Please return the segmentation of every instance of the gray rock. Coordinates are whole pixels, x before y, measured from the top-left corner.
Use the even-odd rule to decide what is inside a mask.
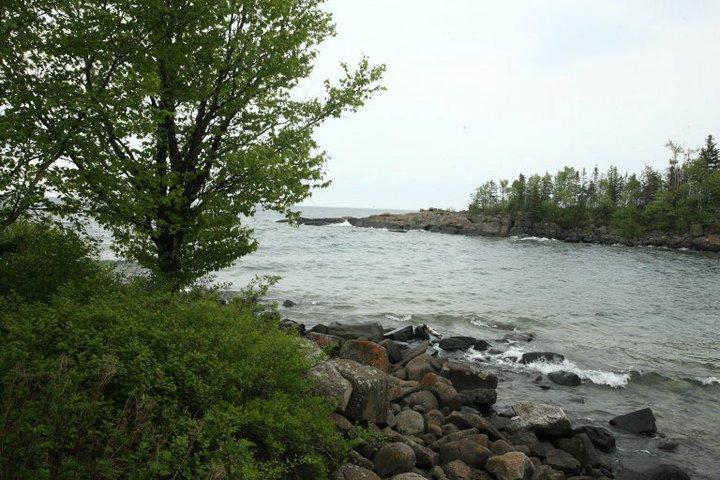
[[[450,480],[472,480],[473,472],[471,468],[461,460],[457,459],[449,462],[445,465],[443,469],[445,473]]]
[[[479,415],[465,412],[453,411],[446,419],[446,423],[456,425],[460,430],[474,428],[480,433],[487,435],[492,440],[497,440],[503,438],[502,434],[485,419]]]
[[[520,360],[520,363],[526,364],[540,361],[550,363],[562,363],[566,358],[562,355],[557,353],[551,352],[529,352],[523,354]]]
[[[283,301],[282,306],[286,308],[288,308],[292,307],[296,305],[296,303],[291,300],[287,299]]]
[[[333,361],[337,369],[344,378],[349,381],[352,386],[352,392],[345,411],[346,416],[354,420],[371,422],[377,424],[384,424],[387,419],[387,413],[390,407],[390,383],[387,375],[376,368],[360,364],[351,360],[342,359]]]
[[[421,413],[413,410],[405,410],[396,415],[395,420],[395,425],[394,429],[398,432],[404,435],[419,435],[424,433],[425,427],[424,419]]]
[[[425,446],[421,445],[410,437],[402,435],[389,428],[385,428],[382,432],[387,438],[395,442],[401,442],[412,448],[416,457],[416,463],[419,467],[426,468],[431,468],[439,464],[439,455],[435,452]]]
[[[455,460],[460,460],[467,465],[478,468],[483,466],[490,456],[490,450],[469,439],[465,438],[460,440],[442,443],[439,450],[440,460],[444,465]]]
[[[459,391],[466,390],[471,390],[479,388],[488,389],[496,389],[498,382],[497,377],[491,373],[485,372],[473,365],[454,361],[449,361],[442,366],[440,371],[440,375],[450,380],[454,388]]]
[[[651,409],[646,408],[640,410],[616,417],[610,420],[609,423],[617,428],[631,433],[647,435],[654,435],[657,431],[654,414]]]
[[[460,336],[453,337],[447,337],[442,339],[439,343],[439,347],[446,351],[450,351],[467,350],[476,343],[476,339],[472,337]]]
[[[557,384],[565,386],[578,386],[582,384],[580,377],[576,374],[571,372],[563,371],[556,372],[552,372],[547,375],[550,380]]]
[[[399,344],[394,341],[390,339],[385,339],[379,345],[386,349],[390,362],[394,364],[400,362],[402,359],[402,350]]]
[[[381,324],[377,322],[371,322],[347,323],[333,322],[326,326],[327,331],[318,333],[325,333],[346,339],[367,339],[376,342],[380,342],[383,340],[384,332]]]
[[[581,433],[586,433],[589,438],[595,447],[604,452],[610,452],[614,450],[616,445],[616,441],[615,438],[611,432],[605,428],[596,426],[581,426],[574,430],[574,432]]]
[[[512,406],[518,416],[512,418],[507,428],[512,432],[516,432],[524,429],[532,431],[539,435],[549,437],[561,437],[569,435],[571,432],[570,422],[564,411],[559,407],[545,404],[525,403],[519,403]]]
[[[412,408],[418,405],[420,405],[428,411],[436,409],[439,407],[438,400],[432,392],[422,390],[412,393],[406,396],[402,402]]]
[[[308,377],[316,382],[313,391],[318,395],[332,399],[336,404],[336,411],[341,412],[345,411],[351,396],[353,388],[351,383],[338,371],[336,362],[331,360],[318,364],[308,373]]]
[[[484,408],[494,404],[497,399],[497,391],[494,389],[479,388],[471,390],[465,390],[458,393],[461,405]]]
[[[424,353],[417,356],[407,363],[405,369],[409,379],[419,381],[428,373],[435,371],[431,362],[431,357],[427,354]]]
[[[383,445],[378,451],[374,460],[375,472],[382,477],[412,470],[415,466],[416,458],[414,451],[407,445],[401,442],[394,442]]]
[[[486,464],[485,469],[494,475],[497,480],[532,480],[534,472],[534,466],[531,460],[524,454],[520,452],[510,452],[504,454],[490,457]]]
[[[686,472],[676,465],[665,463],[664,461],[645,457],[623,459],[620,464],[615,480],[690,480],[690,476]]]
[[[505,342],[529,342],[533,340],[534,336],[533,334],[517,332],[512,332],[505,335],[499,340]]]
[[[556,440],[556,446],[566,452],[570,454],[583,465],[587,465],[593,467],[597,466],[601,464],[599,454],[595,449],[592,442],[586,433],[577,433],[568,438],[564,438]]]
[[[545,463],[554,469],[559,470],[567,474],[578,474],[581,470],[581,465],[579,461],[570,454],[562,450],[555,450],[548,455],[545,459]]]
[[[352,464],[347,464],[334,473],[331,478],[334,480],[380,480],[380,477],[372,471],[362,467]]]

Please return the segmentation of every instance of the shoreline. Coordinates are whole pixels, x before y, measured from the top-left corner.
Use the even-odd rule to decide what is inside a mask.
[[[654,247],[673,249],[684,249],[702,252],[720,253],[720,235],[703,231],[697,225],[694,232],[680,235],[671,235],[657,232],[634,238],[625,237],[613,234],[602,227],[579,229],[564,229],[555,224],[546,222],[534,222],[528,217],[515,217],[505,214],[490,215],[484,214],[471,214],[466,211],[453,211],[432,208],[416,212],[396,214],[385,213],[361,217],[344,216],[340,217],[311,218],[299,217],[296,222],[303,225],[318,226],[347,223],[353,226],[365,228],[384,228],[397,233],[419,230],[457,235],[503,237],[521,236],[547,238],[569,243],[588,243],[592,244]],[[279,223],[287,223],[287,220],[278,220]]]

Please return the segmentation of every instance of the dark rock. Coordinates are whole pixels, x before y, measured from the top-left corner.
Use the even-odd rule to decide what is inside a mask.
[[[459,408],[460,404],[457,391],[452,386],[448,380],[433,373],[426,373],[420,382],[420,385],[422,389],[432,392],[437,398],[441,406],[454,410]]]
[[[423,406],[427,411],[433,410],[439,408],[438,400],[431,391],[420,391],[414,392],[408,395],[403,399],[403,403],[407,405],[412,408],[419,405]]]
[[[460,402],[463,405],[484,408],[494,404],[497,399],[497,392],[495,389],[481,388],[460,391],[458,394]]]
[[[401,442],[394,442],[383,445],[378,451],[374,460],[375,472],[382,477],[395,474],[409,471],[414,468],[416,461],[416,457],[413,449]]]
[[[338,430],[345,434],[353,430],[354,426],[350,421],[343,416],[335,412],[330,415],[330,419]]]
[[[509,452],[502,455],[497,455],[490,458],[487,462],[485,468],[488,472],[492,473],[497,480],[529,480],[533,479],[535,469],[531,460],[524,454],[520,452]]]
[[[507,342],[531,342],[534,338],[534,334],[516,332],[512,332],[504,335],[499,341]]]
[[[573,431],[577,433],[585,432],[595,447],[604,452],[612,452],[615,448],[616,442],[615,438],[611,432],[603,427],[591,426],[581,426]]]
[[[351,450],[349,454],[348,460],[350,464],[353,464],[371,471],[375,468],[373,462],[355,450]]]
[[[440,375],[450,380],[453,386],[457,390],[471,390],[479,388],[486,389],[496,389],[498,382],[497,376],[483,371],[473,365],[454,361],[449,361],[444,365],[440,371]]]
[[[610,420],[609,423],[617,428],[631,433],[647,435],[653,435],[657,432],[655,418],[651,409],[646,408],[640,410],[616,417]]]
[[[555,372],[550,372],[547,376],[550,380],[557,384],[565,386],[577,386],[581,385],[581,378],[576,374],[571,372],[563,371],[559,371]]]
[[[475,344],[477,340],[472,337],[460,336],[451,337],[443,338],[439,343],[440,348],[446,351],[466,350]]]
[[[406,473],[402,473],[394,476],[389,480],[425,480],[427,479],[423,476],[417,473],[413,472],[408,472]]]
[[[404,351],[402,360],[400,363],[401,367],[405,365],[418,356],[426,353],[429,346],[429,341],[423,341],[418,344]]]
[[[386,350],[388,355],[389,361],[393,364],[400,362],[402,358],[402,349],[400,345],[394,341],[389,339],[381,341],[380,345]]]
[[[377,322],[370,322],[346,323],[334,322],[326,326],[327,331],[318,333],[325,333],[346,339],[364,339],[376,342],[380,342],[383,340],[384,332],[381,324]]]
[[[476,340],[472,346],[473,346],[474,350],[481,351],[485,351],[489,349],[492,345],[486,341],[484,340],[479,339],[477,340]]]
[[[499,440],[492,442],[490,446],[490,450],[492,451],[493,455],[502,455],[509,452],[514,451],[513,446],[508,443],[504,440]]]
[[[513,408],[517,416],[512,418],[508,427],[510,431],[514,432],[525,429],[530,430],[539,435],[553,438],[566,436],[571,433],[571,428],[569,420],[563,410],[559,407],[551,405],[528,403],[513,404]]]
[[[460,430],[474,428],[478,430],[478,432],[487,435],[492,440],[497,440],[503,438],[502,434],[485,419],[479,415],[463,412],[453,411],[446,418],[446,423],[456,425]]]
[[[512,406],[510,405],[505,405],[497,406],[499,405],[494,405],[493,409],[499,416],[511,418],[515,416],[516,416],[516,414]]]
[[[326,351],[333,352],[337,350],[341,347],[342,343],[342,339],[334,336],[311,331],[306,334],[306,338],[310,340]]]
[[[415,454],[416,463],[419,467],[426,468],[431,468],[435,466],[439,463],[439,455],[435,452],[428,448],[411,439],[411,437],[402,435],[389,428],[385,428],[382,432],[386,437],[395,442],[402,442],[411,448]]]
[[[390,364],[387,352],[384,348],[374,342],[365,340],[347,340],[340,349],[338,356],[341,358],[349,359],[365,365],[371,366],[387,373]]]
[[[328,328],[326,325],[322,324],[317,324],[312,327],[311,327],[310,331],[322,334],[328,334]]]
[[[562,363],[565,358],[563,355],[557,353],[551,352],[529,352],[523,354],[519,362],[525,364],[541,361],[552,363]]]
[[[406,342],[413,340],[425,340],[429,339],[429,333],[426,325],[420,326],[407,325],[393,330],[385,334],[385,338],[397,341]]]
[[[282,306],[288,308],[292,307],[296,305],[296,303],[291,300],[287,299],[283,301]]]
[[[690,480],[690,476],[686,472],[676,465],[663,463],[661,460],[645,457],[627,458],[622,460],[615,477],[616,480]]]
[[[306,332],[306,328],[305,325],[294,321],[289,319],[282,319],[279,325],[279,329],[283,331],[293,331],[303,336]]]
[[[583,465],[587,465],[592,467],[600,465],[600,458],[591,441],[587,434],[583,432],[575,434],[568,438],[559,439],[555,442],[557,447],[570,454]]]
[[[352,392],[345,412],[347,417],[353,420],[371,422],[377,424],[384,424],[387,419],[387,413],[390,407],[390,388],[388,375],[375,368],[360,364],[351,360],[342,359],[333,361],[337,369],[344,378],[349,381],[352,386]]]
[[[468,439],[462,439],[457,441],[447,442],[442,444],[439,449],[440,459],[444,465],[454,460],[460,460],[466,464],[473,467],[482,467],[490,456],[490,452],[488,448],[482,446]]]
[[[331,476],[332,480],[380,480],[380,477],[372,471],[362,467],[349,463],[338,470]]]
[[[404,435],[420,435],[424,433],[425,429],[424,420],[422,414],[412,410],[404,410],[395,416],[395,424],[394,429],[398,432]]]
[[[577,474],[581,472],[581,465],[579,461],[570,454],[562,450],[555,450],[546,457],[545,463],[554,469],[562,471],[568,474]]]
[[[674,452],[678,449],[679,445],[679,442],[672,440],[663,440],[658,443],[658,449],[669,452]]]
[[[471,468],[466,464],[462,461],[458,459],[447,463],[444,467],[444,471],[447,476],[448,480],[472,480],[473,473]]]
[[[405,368],[409,380],[420,381],[427,373],[436,372],[432,364],[430,355],[424,353],[417,356],[408,362]]]

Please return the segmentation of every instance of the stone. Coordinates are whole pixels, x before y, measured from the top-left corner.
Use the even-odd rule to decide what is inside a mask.
[[[383,340],[384,332],[382,326],[379,322],[368,322],[348,323],[332,322],[326,326],[326,331],[321,333],[325,333],[345,339],[364,339],[379,342]]]
[[[404,366],[413,359],[418,356],[422,354],[426,353],[429,346],[429,341],[425,340],[410,348],[404,351],[402,360],[399,365]]]
[[[283,301],[282,306],[286,308],[290,308],[296,305],[296,303],[291,300],[287,299]]]
[[[342,343],[342,339],[334,336],[311,331],[306,334],[305,338],[312,341],[324,350],[332,352],[337,350],[341,347]]]
[[[395,416],[395,425],[394,429],[398,432],[404,435],[419,435],[424,433],[425,427],[424,419],[421,413],[411,410],[405,410]]]
[[[487,435],[492,440],[497,440],[503,438],[502,434],[495,428],[484,418],[479,415],[466,412],[453,411],[446,417],[446,423],[455,425],[460,429],[466,429],[475,428],[480,433]]]
[[[418,326],[409,325],[395,329],[385,334],[385,338],[391,339],[396,341],[407,342],[413,340],[425,340],[429,339],[429,333],[426,325]]]
[[[440,371],[440,375],[450,380],[454,388],[459,391],[466,390],[471,390],[479,388],[490,389],[496,389],[498,382],[497,376],[483,371],[473,365],[453,361],[449,361],[443,365]]]
[[[411,472],[407,472],[409,473],[404,473],[393,476],[390,480],[425,480],[427,479],[423,476],[417,473]]]
[[[339,431],[343,433],[347,433],[351,431],[355,426],[347,419],[343,416],[333,411],[329,417]]]
[[[671,440],[667,439],[669,440],[662,440],[658,443],[657,448],[664,451],[669,452],[674,452],[678,449],[679,445],[679,441]]]
[[[504,335],[500,340],[507,343],[512,342],[531,342],[534,338],[534,334],[528,333],[515,332],[511,332]]]
[[[564,411],[559,407],[545,404],[525,403],[519,403],[512,406],[518,416],[511,418],[508,428],[511,432],[515,432],[525,429],[530,430],[541,436],[552,437],[561,437],[569,435],[571,432],[570,422]]]
[[[619,429],[635,434],[654,435],[657,431],[654,414],[651,409],[647,408],[616,417],[610,420],[609,423]]]
[[[416,461],[416,457],[414,451],[407,444],[400,442],[392,442],[384,445],[378,450],[374,460],[375,472],[382,477],[395,474],[409,471],[414,468]]]
[[[478,389],[465,390],[458,393],[460,404],[475,407],[485,408],[494,404],[497,399],[497,392],[495,389],[477,388]]]
[[[534,466],[531,460],[524,454],[520,452],[510,452],[502,455],[498,455],[490,457],[486,464],[485,469],[494,475],[497,480],[532,480],[534,473]]]
[[[608,453],[614,450],[616,445],[616,441],[615,438],[611,432],[605,428],[596,426],[582,426],[575,429],[574,432],[578,433],[585,432],[596,448],[604,452]]]
[[[304,324],[296,322],[292,320],[288,319],[284,319],[279,322],[278,328],[282,331],[291,331],[296,333],[303,336],[306,332],[306,328]]]
[[[428,472],[433,479],[438,480],[447,480],[447,477],[443,469],[439,465],[434,467]]]
[[[571,372],[563,371],[559,371],[555,372],[550,372],[547,376],[551,381],[557,384],[565,386],[577,386],[581,385],[581,378],[576,374]]]
[[[554,469],[561,471],[567,474],[578,474],[581,470],[581,465],[579,461],[570,454],[562,450],[553,450],[545,459],[545,463]]]
[[[490,456],[490,450],[478,444],[468,438],[444,443],[440,447],[439,452],[441,463],[446,464],[455,460],[460,460],[470,466],[477,468],[482,467]]]
[[[540,361],[548,363],[562,363],[566,358],[562,355],[557,353],[551,352],[527,352],[529,353],[524,353],[520,359],[520,363],[526,364]]]
[[[412,408],[419,405],[424,407],[428,411],[436,409],[439,407],[438,400],[432,392],[423,390],[411,393],[403,399],[403,403]]]
[[[450,385],[448,380],[433,373],[426,373],[420,382],[421,388],[431,392],[436,396],[441,406],[449,408],[454,410],[459,408],[460,404],[457,391]]]
[[[366,468],[349,463],[348,463],[333,474],[331,478],[334,480],[380,480],[380,477],[372,471]]]
[[[405,370],[407,371],[408,379],[419,381],[427,374],[435,371],[431,363],[431,358],[429,354],[424,353],[417,356],[407,363]]]
[[[456,336],[452,337],[447,337],[442,339],[439,343],[439,347],[446,351],[451,351],[466,350],[475,344],[476,339],[472,337],[462,336]]]
[[[444,465],[443,469],[445,473],[450,480],[472,480],[473,473],[471,468],[461,460],[454,460]]]
[[[473,349],[477,351],[485,351],[491,348],[493,346],[485,340],[477,339],[473,345]]]
[[[667,463],[663,460],[645,456],[638,457],[624,458],[621,461],[615,476],[615,480],[689,480],[691,477],[681,468],[676,465]]]
[[[388,375],[377,369],[345,358],[332,361],[339,372],[352,386],[352,392],[345,411],[346,416],[353,420],[371,422],[377,424],[384,424],[387,419],[387,413],[390,407],[390,388]]]
[[[351,383],[338,370],[336,362],[332,361],[327,361],[318,364],[308,372],[308,377],[315,382],[313,389],[315,394],[328,398],[335,402],[336,406],[336,411],[341,412],[345,411],[350,400],[353,388]]]
[[[431,449],[435,450],[439,449],[441,445],[445,443],[459,440],[467,438],[473,435],[478,434],[478,430],[475,428],[471,428],[469,429],[456,431],[443,436],[437,440],[437,441],[430,445]]]
[[[408,446],[414,451],[416,458],[416,464],[420,467],[427,468],[431,468],[439,463],[439,454],[413,440],[414,437],[402,435],[390,428],[382,429],[382,434],[392,441],[405,443]]]
[[[506,441],[501,439],[493,442],[490,444],[490,448],[491,452],[495,455],[502,455],[509,452],[513,451],[513,447]]]
[[[592,442],[586,433],[583,432],[574,434],[569,438],[563,438],[556,441],[556,447],[570,454],[583,465],[593,466],[597,466],[601,463],[600,460],[599,455],[595,449]]]
[[[393,364],[400,362],[402,359],[402,350],[399,343],[389,339],[385,339],[380,344],[386,351],[390,362]]]
[[[340,358],[350,359],[362,364],[371,366],[384,372],[388,371],[390,364],[387,352],[383,347],[371,341],[361,340],[347,340],[342,346],[338,354]]]

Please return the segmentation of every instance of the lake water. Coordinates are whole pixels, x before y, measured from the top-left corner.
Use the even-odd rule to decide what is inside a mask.
[[[279,275],[283,279],[269,291],[271,300],[291,299],[297,306],[281,309],[285,317],[310,324],[333,321],[377,320],[387,326],[427,323],[443,334],[470,335],[501,346],[507,353],[488,358],[475,358],[500,376],[499,403],[528,400],[560,404],[576,421],[607,426],[609,417],[650,406],[657,418],[659,432],[681,444],[675,454],[657,450],[658,440],[619,434],[620,457],[665,458],[692,471],[693,478],[720,479],[720,255],[666,250],[563,243],[549,239],[469,237],[415,231],[400,233],[342,225],[293,227],[275,221],[282,217],[272,212],[261,212],[249,222],[255,229],[260,248],[217,275],[217,280],[232,289],[242,288],[256,275]],[[555,386],[546,392],[532,382],[533,377],[554,369],[573,370],[585,380],[580,387]],[[519,352],[546,350],[562,353],[568,358],[563,366],[539,364],[522,367],[508,358]],[[377,210],[322,208],[302,208],[304,217],[367,216]],[[537,335],[533,342],[503,345],[496,342],[509,328]]]

